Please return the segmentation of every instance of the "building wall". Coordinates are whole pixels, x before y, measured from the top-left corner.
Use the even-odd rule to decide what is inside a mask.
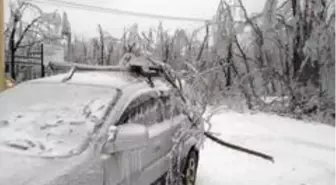
[[[65,49],[64,47],[60,45],[50,44],[44,44],[44,62],[45,64],[51,61],[62,62],[64,61],[65,54]]]

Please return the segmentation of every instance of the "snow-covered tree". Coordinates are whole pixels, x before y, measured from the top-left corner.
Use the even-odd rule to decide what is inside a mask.
[[[26,1],[19,0],[15,0],[10,2],[10,14],[9,23],[5,26],[7,27],[5,32],[6,36],[7,50],[11,63],[11,77],[16,80],[16,74],[14,69],[15,63],[15,54],[18,52],[24,53],[32,47],[45,41],[56,42],[60,39],[58,32],[60,25],[60,17],[57,12],[49,13],[45,13],[36,5]]]

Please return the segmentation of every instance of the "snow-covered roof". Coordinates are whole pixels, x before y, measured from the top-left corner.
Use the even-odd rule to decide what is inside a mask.
[[[140,80],[133,77],[128,74],[119,72],[97,72],[94,71],[90,72],[75,72],[71,79],[65,83],[80,84],[98,85],[105,86],[110,86],[116,88],[122,88],[129,85],[140,82]],[[57,75],[40,79],[38,79],[31,82],[46,82],[59,83],[68,75],[66,74],[59,74],[61,75]]]

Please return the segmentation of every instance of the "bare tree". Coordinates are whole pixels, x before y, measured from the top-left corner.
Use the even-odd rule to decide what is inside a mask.
[[[104,38],[104,34],[101,26],[99,23],[98,28],[99,33],[100,49],[100,65],[104,65],[104,59],[105,51],[104,53],[105,47]]]
[[[72,35],[70,21],[69,23],[68,17],[66,12],[63,13],[62,22],[62,36],[65,36],[67,39],[67,59],[70,60],[72,54],[71,47],[72,49],[71,45]]]
[[[16,80],[15,65],[15,54],[22,43],[26,35],[38,22],[41,18],[42,10],[38,7],[34,5],[24,1],[18,1],[17,4],[12,3],[10,7],[11,14],[10,17],[10,25],[8,26],[9,38],[8,44],[8,48],[10,52],[11,62],[11,75],[12,79]],[[26,25],[22,32],[18,32],[18,24],[22,23],[22,18],[24,14],[29,8],[32,8],[38,12],[38,15]],[[35,43],[29,43],[32,44],[36,44],[36,40]]]

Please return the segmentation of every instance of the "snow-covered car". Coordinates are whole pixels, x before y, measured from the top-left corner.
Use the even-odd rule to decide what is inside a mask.
[[[176,168],[180,169],[184,185],[195,185],[199,153],[199,142],[203,134],[191,134],[180,137],[176,136],[184,129],[192,130],[197,129],[182,112],[182,106],[175,106],[180,102],[175,98],[170,97],[171,87],[161,78],[152,78],[153,87],[149,85],[144,78],[138,78],[123,72],[93,71],[74,71],[70,78],[65,74],[25,82],[5,91],[0,94],[0,185],[124,185],[128,184],[141,185],[161,184],[170,179],[168,174]]]

